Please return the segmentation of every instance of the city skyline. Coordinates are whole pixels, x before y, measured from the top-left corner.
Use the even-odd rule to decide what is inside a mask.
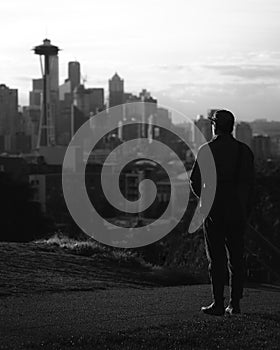
[[[110,0],[93,3],[86,0],[79,8],[74,1],[68,1],[67,6],[50,0],[44,11],[37,1],[30,0],[24,3],[12,0],[0,5],[0,15],[2,32],[8,32],[9,36],[2,38],[2,44],[5,49],[0,58],[1,67],[1,82],[12,88],[19,89],[19,105],[28,105],[28,94],[31,89],[32,79],[40,77],[40,68],[38,59],[31,51],[33,46],[40,44],[46,36],[63,50],[59,53],[60,85],[67,76],[67,62],[76,60],[81,63],[82,75],[87,77],[86,87],[101,87],[108,91],[108,81],[116,71],[125,80],[125,91],[139,92],[145,87],[158,99],[160,104],[176,108],[190,117],[203,113],[210,108],[227,108],[232,110],[239,120],[251,120],[262,118],[280,121],[279,105],[280,83],[280,45],[277,39],[280,28],[279,20],[280,4],[276,1],[242,1],[228,2],[216,0],[210,2],[202,1],[144,1],[140,3],[124,1],[116,3]]]

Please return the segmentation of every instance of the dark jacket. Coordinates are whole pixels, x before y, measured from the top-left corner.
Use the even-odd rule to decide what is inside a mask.
[[[239,218],[247,219],[252,209],[253,200],[254,178],[254,157],[252,152],[247,145],[237,140],[231,135],[218,135],[206,144],[201,146],[198,153],[196,161],[193,167],[190,180],[192,189],[196,196],[200,197],[202,187],[207,188],[208,184],[206,179],[202,185],[201,178],[198,162],[208,163],[205,154],[207,144],[212,152],[215,164],[217,177],[215,198],[209,215],[212,217],[219,217],[223,215],[230,219]],[[203,209],[203,202],[201,204]]]

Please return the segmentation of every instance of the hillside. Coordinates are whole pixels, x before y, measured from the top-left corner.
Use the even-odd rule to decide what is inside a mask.
[[[209,317],[200,313],[200,307],[210,300],[210,285],[196,285],[186,273],[152,267],[132,255],[125,253],[96,252],[76,249],[62,248],[54,244],[36,243],[0,243],[1,288],[0,309],[0,349],[154,349],[278,349],[280,341],[280,297],[279,288],[265,286],[253,288],[246,288],[242,305],[244,314],[234,317]],[[91,256],[82,256],[77,254],[87,254]]]

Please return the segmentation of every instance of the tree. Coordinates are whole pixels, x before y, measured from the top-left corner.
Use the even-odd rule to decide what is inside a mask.
[[[33,200],[33,191],[29,184],[25,182],[20,182],[13,180],[7,173],[0,173],[0,239],[2,241],[9,241],[26,242],[43,236],[50,231],[52,226],[50,221],[45,217],[41,211],[40,204],[34,201]]]

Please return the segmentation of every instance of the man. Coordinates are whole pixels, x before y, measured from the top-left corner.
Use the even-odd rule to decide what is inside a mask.
[[[232,135],[235,120],[233,114],[226,110],[218,110],[210,120],[214,127],[215,138],[200,148],[191,175],[191,187],[197,197],[201,197],[201,189],[205,190],[211,184],[202,183],[199,167],[199,163],[206,161],[205,156],[205,149],[208,144],[213,155],[216,168],[217,180],[215,197],[209,214],[204,220],[204,231],[207,257],[209,262],[209,273],[212,286],[213,303],[208,306],[202,307],[203,312],[210,315],[224,315],[225,311],[230,314],[240,313],[240,299],[242,299],[244,270],[243,264],[244,234],[246,226],[252,207],[254,175],[254,164],[253,153],[247,145],[236,140]],[[224,306],[224,287],[226,275],[226,261],[228,265],[230,280],[230,300],[226,310]],[[203,201],[200,207],[203,213]]]

